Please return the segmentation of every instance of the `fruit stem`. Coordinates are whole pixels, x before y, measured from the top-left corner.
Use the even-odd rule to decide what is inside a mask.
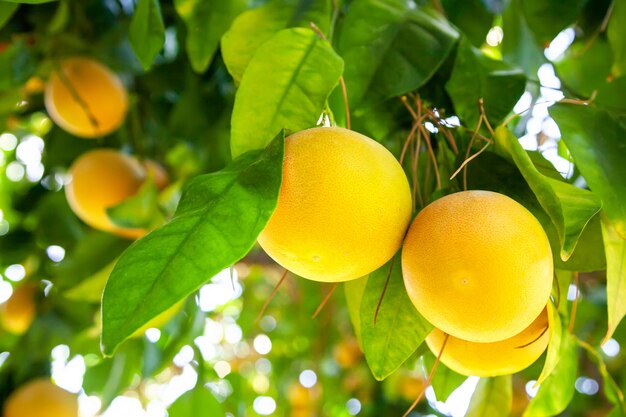
[[[579,296],[579,273],[574,271],[573,275],[573,279],[576,290],[575,298],[572,303],[572,306],[570,314],[570,319],[568,329],[568,333],[573,333],[574,329],[575,321],[576,317],[578,300]]]
[[[432,367],[427,379],[424,383],[423,388],[420,393],[416,399],[402,417],[406,417],[412,412],[419,402],[423,396],[427,388],[431,383],[432,379],[440,361],[440,359],[443,353],[449,337],[449,335],[445,333],[445,337],[442,346]]]
[[[338,287],[339,283],[334,283],[330,290],[326,295],[314,313],[311,318],[315,319],[327,303],[330,298],[336,289]]]
[[[350,130],[351,126],[350,109],[349,104],[347,90],[344,77],[341,74],[339,81],[342,91],[345,108],[346,118],[346,128]],[[332,44],[324,34],[314,22],[309,22],[309,25],[311,28],[321,39],[329,44],[332,49]]]
[[[268,306],[271,301],[275,296],[279,288],[285,279],[289,271],[286,268],[280,279],[272,291],[272,292],[262,307],[254,322],[256,324],[258,323],[264,314]]]

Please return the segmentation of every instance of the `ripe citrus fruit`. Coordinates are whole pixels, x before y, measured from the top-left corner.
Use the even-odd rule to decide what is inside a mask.
[[[540,315],[525,329],[520,333],[510,338],[498,342],[484,343],[469,342],[449,335],[441,357],[441,362],[454,371],[460,374],[470,376],[491,377],[516,373],[526,368],[536,361],[546,349],[549,339],[547,309],[544,308]],[[426,339],[426,343],[435,355],[439,354],[446,334],[438,329],[434,329]]]
[[[403,277],[408,294],[418,311],[436,327],[449,334],[464,340],[485,343],[507,339],[521,332],[538,316],[548,301],[553,277],[553,262],[549,242],[541,225],[529,211],[509,197],[489,191],[465,191],[443,197],[424,208],[414,220],[405,239],[402,254]]]
[[[41,378],[33,380],[20,387],[9,396],[4,405],[4,412],[3,417],[78,417],[78,405],[76,396],[53,384],[50,380]]]
[[[128,101],[126,89],[118,77],[107,68],[93,59],[81,57],[67,59],[62,62],[59,69],[52,74],[46,86],[44,96],[46,109],[55,123],[68,132],[79,137],[88,138],[100,137],[115,131],[124,121],[128,108]]]
[[[393,256],[400,246],[411,216],[411,195],[407,179],[399,163],[385,147],[364,135],[345,129],[324,127],[301,131],[286,138],[283,178],[276,210],[258,240],[263,249],[278,263],[296,274],[315,281],[336,282],[354,279],[367,274],[381,266]]]
[[[16,288],[11,296],[2,307],[2,313],[0,317],[5,330],[15,334],[22,334],[26,332],[30,326],[36,314],[35,297],[36,286],[32,284],[25,284]]]
[[[146,178],[145,170],[138,161],[131,157],[112,149],[98,149],[87,152],[79,157],[70,167],[71,181],[65,188],[66,196],[70,206],[79,218],[94,228],[114,233],[124,237],[138,238],[147,232],[144,228],[126,228],[115,225],[108,217],[106,209],[117,205],[136,194]]]

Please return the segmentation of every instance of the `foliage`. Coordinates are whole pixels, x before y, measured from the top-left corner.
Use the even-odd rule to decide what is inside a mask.
[[[120,396],[138,399],[142,407],[175,416],[259,415],[269,409],[276,416],[401,415],[429,382],[417,414],[485,416],[624,415],[626,327],[620,324],[626,313],[626,125],[626,8],[624,1],[492,0],[0,0],[0,250],[0,299],[4,302],[21,285],[35,284],[36,317],[23,335],[0,329],[0,408],[10,394],[29,380],[50,375],[64,388],[99,398],[103,417],[119,412]],[[463,189],[484,189],[506,194],[526,207],[540,222],[550,241],[556,271],[550,309],[550,344],[543,358],[514,376],[466,379],[440,364],[430,382],[426,380],[436,361],[423,342],[432,327],[413,307],[403,285],[399,254],[378,270],[341,286],[314,320],[310,317],[333,287],[285,274],[254,243],[276,207],[281,182],[285,135],[321,124],[350,127],[384,144],[401,162],[413,189],[414,213],[438,198]],[[116,225],[149,227],[154,230],[135,242],[88,227],[70,210],[63,191],[71,164],[86,151],[103,147],[119,149],[141,160],[157,161],[169,174],[169,185],[158,190],[152,177],[135,196],[106,211]],[[46,113],[45,82],[65,57],[91,56],[118,74],[129,94],[129,113],[119,130],[96,140],[79,139],[54,125]],[[134,338],[135,331],[178,302],[182,307],[164,327]],[[65,380],[69,363],[85,365],[81,379]],[[456,410],[464,393],[470,408]]]

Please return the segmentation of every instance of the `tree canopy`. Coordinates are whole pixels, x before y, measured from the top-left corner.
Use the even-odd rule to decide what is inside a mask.
[[[625,326],[620,324],[626,313],[626,2],[622,0],[117,0],[1,0],[0,17],[0,408],[10,417],[20,388],[33,381],[50,381],[76,396],[82,417],[100,416],[400,416],[413,406],[410,416],[626,416]],[[544,343],[531,366],[495,376],[461,372],[447,359],[458,340],[444,332],[442,347],[434,348],[433,324],[414,303],[402,249],[367,274],[337,283],[308,280],[272,261],[276,257],[260,237],[275,214],[286,186],[291,134],[319,126],[347,128],[378,142],[405,174],[412,220],[434,202],[466,190],[492,191],[511,198],[547,238],[542,260],[548,259],[551,292],[537,336],[522,345],[510,345],[511,358],[532,343]],[[358,183],[341,190],[352,200],[383,197],[370,221],[383,220],[405,185],[387,180],[368,195]],[[473,239],[445,246],[444,254],[425,248],[433,267],[450,265],[483,243]],[[352,240],[353,247],[330,247],[338,257],[355,249],[371,259],[381,232]],[[332,201],[313,204],[306,200],[312,216],[290,220],[293,225],[338,217]],[[321,160],[309,181],[318,185],[313,197],[328,191],[334,165]],[[527,260],[540,241],[507,241],[501,246]],[[485,287],[459,309],[480,307],[498,299]],[[353,212],[330,226],[328,241],[362,213]],[[499,259],[503,283],[513,283],[512,263]],[[494,231],[502,237],[532,227],[519,225]],[[486,254],[473,265],[486,275],[491,271]],[[504,294],[500,305],[531,304]],[[374,175],[365,162],[351,173]],[[340,153],[338,148],[323,148],[320,158]],[[494,219],[497,211],[467,220]],[[462,228],[451,219],[446,234]]]

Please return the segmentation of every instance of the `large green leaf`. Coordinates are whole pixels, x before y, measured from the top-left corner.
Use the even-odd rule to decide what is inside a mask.
[[[507,34],[503,38],[501,46],[504,60],[522,68],[529,77],[535,78],[539,67],[546,62],[543,52],[543,48],[538,45],[522,11],[522,0],[510,0],[502,16],[503,31]]]
[[[195,388],[187,392],[177,399],[168,410],[168,417],[220,417],[225,415],[224,407],[215,397],[212,392],[205,388],[202,384],[198,384]]]
[[[605,81],[610,73],[613,60],[612,57],[612,52],[608,43],[604,38],[599,37],[591,42],[588,40],[581,40],[573,43],[566,51],[561,58],[554,63],[556,72],[564,86],[568,90],[585,97],[590,97],[592,93],[605,83]]]
[[[608,329],[605,337],[605,341],[610,338],[619,324],[626,314],[626,241],[623,236],[618,233],[611,223],[602,220],[602,228],[607,261],[607,294],[608,316]]]
[[[281,30],[292,27],[309,27],[310,22],[315,23],[325,34],[329,30],[332,6],[330,0],[273,0],[260,7],[243,13],[233,21],[232,26],[224,35],[221,41],[222,55],[228,70],[236,82],[240,82],[247,67],[259,47],[270,39]]]
[[[438,69],[448,56],[458,37],[458,33],[440,16],[426,9],[413,9],[408,2],[399,0],[356,0],[351,3],[342,26],[338,43],[338,49],[346,64],[345,77],[351,110],[374,105],[388,98],[408,93],[424,85]]]
[[[288,131],[297,131],[314,126],[321,115],[327,98],[340,78],[343,68],[343,62],[326,41],[321,40],[313,30],[301,28],[283,30],[263,45],[250,63],[238,90],[232,115],[231,150],[233,158],[247,151],[264,147],[280,129],[284,128]]]
[[[557,366],[560,359],[560,352],[564,325],[563,327],[558,309],[556,308],[550,303],[548,306],[549,339],[546,357],[542,371],[537,380],[537,383],[540,384],[549,377]],[[560,302],[566,305],[566,297],[564,296]],[[563,288],[562,291],[566,292],[567,288]]]
[[[0,5],[0,28],[4,27],[4,26],[10,19],[16,11],[20,4],[15,3],[11,3],[1,2]]]
[[[361,317],[360,313],[363,296],[367,283],[369,277],[366,276],[361,278],[345,282],[344,285],[344,291],[349,314],[354,329],[355,335],[360,346],[362,347],[361,328]]]
[[[568,183],[545,176],[536,168],[528,154],[522,147],[517,138],[504,126],[496,130],[496,143],[506,150],[510,155],[544,209],[548,214],[556,227],[561,245],[561,259],[567,261],[574,251],[579,238],[587,224],[601,209],[601,200],[591,192],[576,187]]]
[[[105,408],[130,385],[139,373],[141,368],[143,348],[139,342],[134,342],[127,344],[117,352],[115,356],[111,358],[104,358],[99,363],[87,367],[83,380],[83,388],[88,395],[97,395],[101,400]]]
[[[185,44],[187,53],[194,71],[202,73],[208,68],[219,45],[221,37],[228,29],[233,21],[247,6],[248,0],[174,0],[175,8],[180,17],[185,21],[187,28],[186,40]]]
[[[577,375],[578,359],[576,340],[564,329],[559,355],[560,359],[552,374],[541,384],[537,393],[530,403],[523,415],[525,417],[551,417],[557,415],[566,409],[570,402],[574,394]]]
[[[19,39],[11,44],[9,47],[0,54],[0,91],[5,91],[22,85],[34,74],[36,67],[35,57],[32,51],[23,39]]]
[[[422,343],[433,328],[418,312],[407,295],[402,276],[400,256],[396,255],[392,261],[393,265],[384,297],[375,322],[375,316],[378,303],[383,292],[390,268],[389,262],[369,275],[361,303],[361,334],[364,352],[368,364],[375,378],[379,380],[383,380],[397,370],[416,350]]]
[[[574,22],[585,4],[589,0],[573,0],[565,2],[561,0],[523,0],[521,4],[526,19],[530,28],[534,33],[540,45],[545,45],[549,42],[562,30]]]
[[[444,363],[439,362],[435,373],[431,381],[431,385],[436,395],[437,401],[445,402],[453,391],[455,391],[467,378],[467,376],[460,375],[443,364]],[[436,356],[433,354],[424,356],[426,365],[428,370],[431,370],[435,360],[436,360]]]
[[[483,98],[485,114],[492,126],[496,127],[512,109],[525,89],[526,79],[523,71],[504,62],[492,59],[470,44],[466,39],[462,39],[459,45],[455,64],[450,78],[445,87],[453,102],[457,113],[466,126],[473,128],[477,125],[480,114],[479,100]]]
[[[129,27],[129,38],[132,48],[145,70],[151,67],[156,56],[162,48],[165,40],[165,29],[161,12],[159,0],[138,0],[136,8]]]
[[[505,376],[500,376],[492,378],[481,378],[477,384],[476,389],[471,398],[468,410],[464,417],[496,417],[507,416],[510,414],[512,406],[512,379],[510,375]]]
[[[217,273],[240,259],[248,253],[276,207],[282,175],[282,161],[284,146],[284,134],[280,133],[266,149],[247,153],[234,161],[222,171],[197,177],[189,183],[183,194],[175,219],[136,242],[120,257],[105,287],[102,304],[103,329],[102,334],[102,349],[105,354],[111,354],[122,341],[151,319],[186,297]]]
[[[458,27],[463,33],[474,45],[478,47],[482,46],[485,42],[487,34],[491,28],[494,20],[494,16],[482,0],[442,0],[441,3],[444,10],[449,21]]]
[[[562,137],[571,153],[575,163],[587,182],[591,190],[602,199],[604,212],[621,237],[626,237],[626,166],[624,162],[626,158],[626,128],[614,119],[609,112],[590,106],[581,106],[572,104],[558,103],[550,108],[550,113],[557,123],[562,133]]]
[[[596,348],[581,340],[577,339],[578,344],[588,353],[588,357],[594,362],[595,362],[602,378],[603,386],[603,390],[606,397],[611,403],[617,405],[623,413],[626,413],[623,394],[619,386],[609,372],[602,355]]]
[[[614,58],[613,69],[613,75],[617,76],[626,75],[626,2],[622,1],[614,1],[611,6],[612,8],[611,16],[607,28],[607,36],[612,49]]]

